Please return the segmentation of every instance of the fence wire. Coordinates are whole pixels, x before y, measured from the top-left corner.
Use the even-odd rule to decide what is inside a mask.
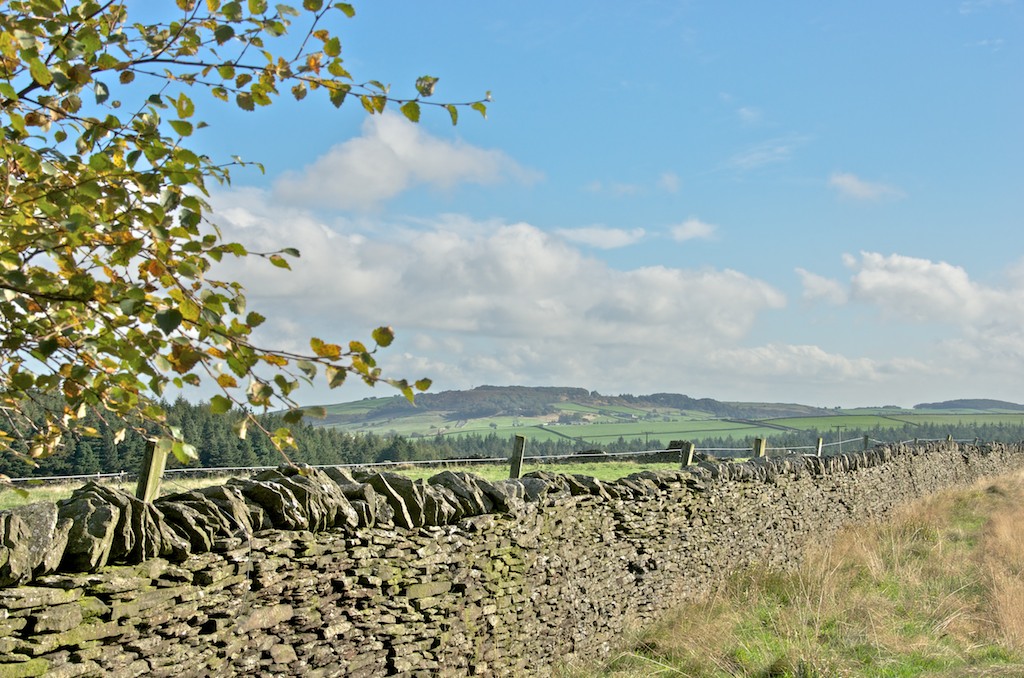
[[[512,457],[472,457],[460,458],[309,465],[313,468],[384,469],[390,468],[467,466],[477,464],[509,464]],[[524,456],[523,462],[581,461],[614,458],[638,458],[675,453],[681,454],[682,450],[673,448],[622,452],[587,452],[556,455]],[[76,481],[101,480],[128,482],[136,480],[139,476],[138,472],[119,471],[121,472],[70,475],[9,478],[4,482],[15,484],[56,484]],[[215,467],[166,469],[163,476],[168,479],[178,476],[217,476],[250,475],[258,472],[279,468],[275,466],[254,466],[250,467]],[[978,443],[980,439],[921,438],[895,442],[869,438],[867,442],[878,445],[900,445],[939,442]],[[694,453],[730,453],[740,457],[742,453],[757,454],[752,446],[740,447],[710,447],[694,448]],[[794,453],[799,450],[818,450],[818,445],[803,446],[769,447],[765,451]],[[822,449],[864,442],[864,436],[821,444]]]

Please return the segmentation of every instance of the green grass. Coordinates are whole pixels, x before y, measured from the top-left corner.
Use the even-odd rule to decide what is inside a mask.
[[[911,505],[884,523],[859,525],[840,533],[831,543],[812,546],[801,563],[790,571],[747,570],[733,574],[714,595],[673,610],[659,623],[638,633],[603,665],[568,667],[563,674],[574,677],[689,676],[696,678],[876,676],[896,677],[1024,676],[1024,545],[1018,529],[1024,518],[1024,472],[957,491],[944,492]]]

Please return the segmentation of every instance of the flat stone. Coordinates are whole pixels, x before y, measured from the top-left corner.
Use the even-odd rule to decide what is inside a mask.
[[[0,586],[15,586],[30,581],[35,572],[47,573],[54,571],[62,558],[70,525],[64,522],[58,530],[58,510],[56,504],[49,502],[37,502],[0,512]]]

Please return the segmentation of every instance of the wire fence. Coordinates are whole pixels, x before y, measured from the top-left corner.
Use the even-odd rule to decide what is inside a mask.
[[[390,469],[414,467],[439,468],[492,464],[509,464],[512,457],[470,457],[462,458],[327,464],[309,465],[313,468]],[[524,456],[523,461],[538,464],[554,464],[565,462],[607,461],[617,459],[642,459],[648,457],[680,454],[681,450],[676,448],[667,448],[624,452],[607,452],[593,451],[555,455]],[[834,448],[841,452],[843,447],[859,443],[866,449],[868,445],[901,445],[937,442],[978,443],[978,439],[920,438],[896,442],[879,440],[862,436],[815,445],[774,447],[765,447],[765,451],[788,454],[809,450],[817,454],[819,449]],[[120,472],[9,478],[5,482],[13,484],[64,484],[87,481],[130,482],[137,480],[140,472],[118,471]],[[277,466],[250,466],[246,467],[214,467],[165,469],[162,476],[169,481],[179,477],[199,476],[205,477],[244,476],[278,468]],[[710,447],[694,448],[693,452],[707,455],[726,454],[734,458],[744,458],[757,455],[757,442],[754,447]]]

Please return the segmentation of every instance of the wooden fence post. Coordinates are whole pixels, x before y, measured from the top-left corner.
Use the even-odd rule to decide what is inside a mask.
[[[167,456],[167,449],[158,449],[156,442],[151,440],[147,442],[141,467],[136,492],[136,497],[145,503],[151,503],[157,496],[161,478],[165,468]]]
[[[509,479],[515,479],[520,478],[522,469],[526,440],[525,436],[521,435],[515,435],[514,448],[511,460]]]
[[[823,449],[823,438],[820,436],[817,440],[816,451],[816,456],[821,457]]]
[[[695,443],[687,441],[682,444],[680,459],[681,461],[681,469],[684,469],[693,463],[695,448]]]
[[[763,438],[755,438],[753,449],[753,456],[759,458],[764,458],[766,455],[766,448],[767,440]]]
[[[863,438],[863,450],[868,452],[870,444],[870,440],[869,435],[864,435]]]

